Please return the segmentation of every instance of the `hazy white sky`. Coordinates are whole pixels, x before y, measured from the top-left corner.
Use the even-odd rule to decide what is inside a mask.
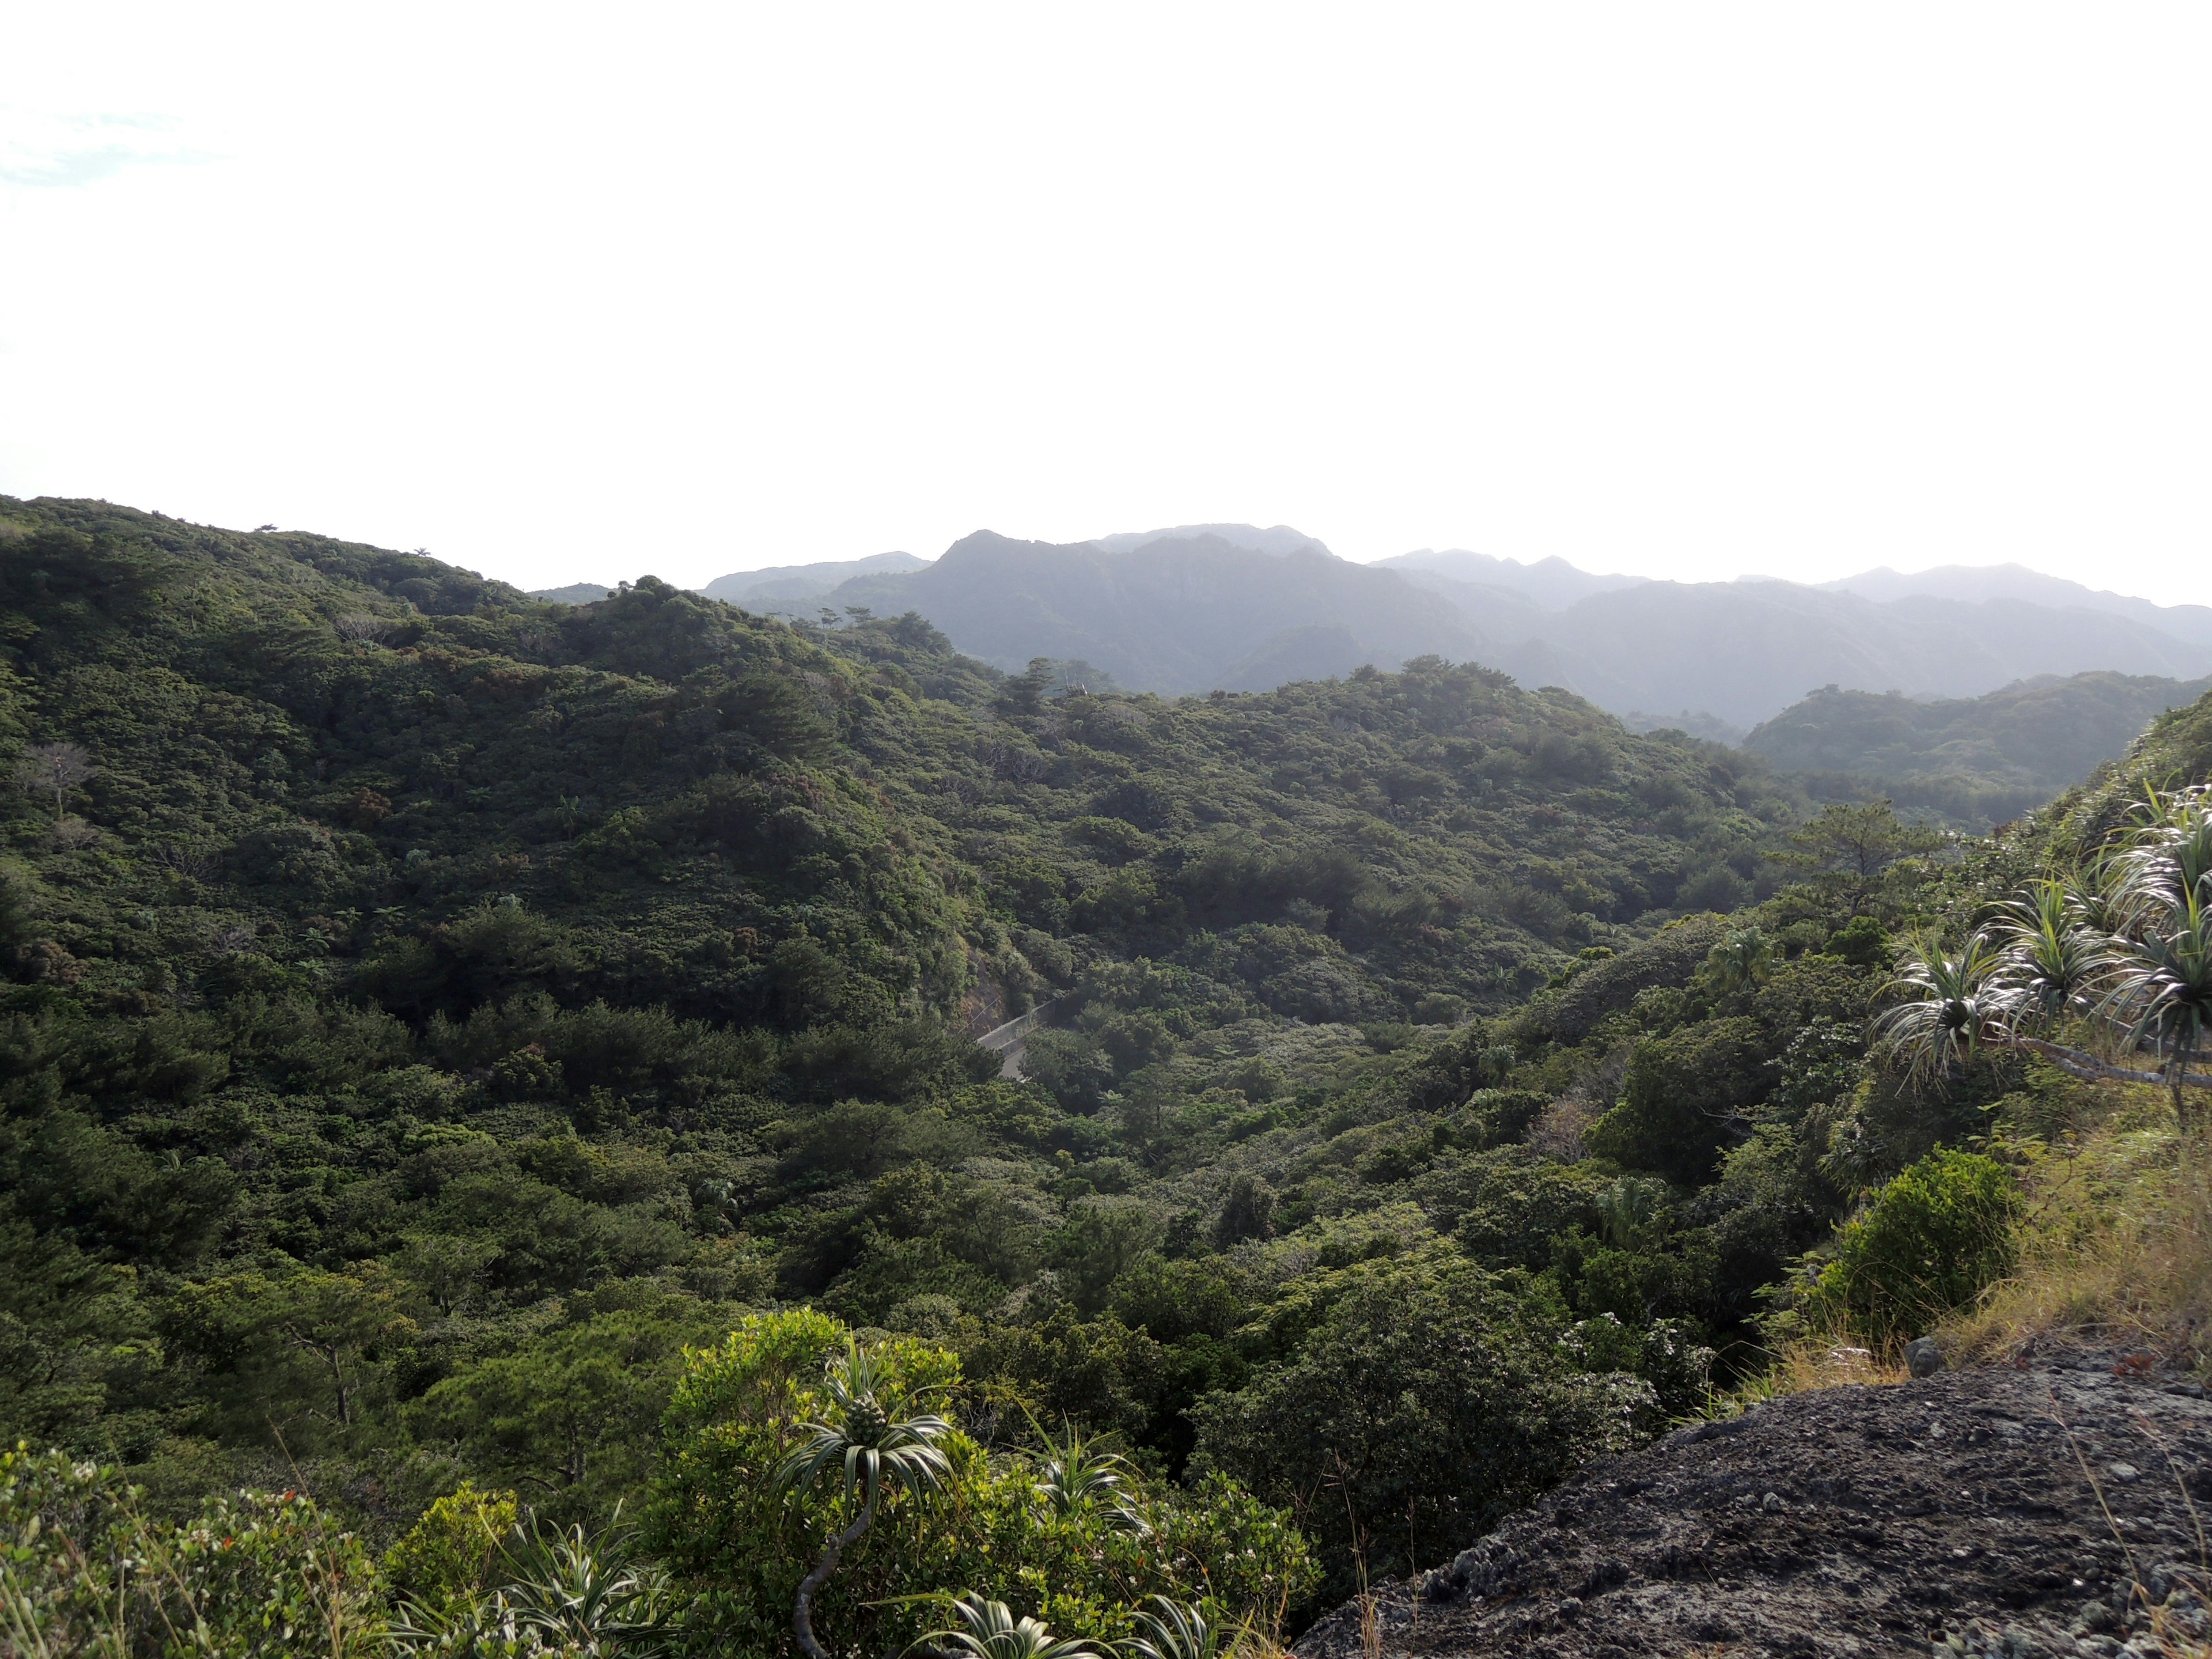
[[[1198,520],[1291,523],[1360,559],[1434,544],[1686,579],[2009,560],[2166,601],[2211,599],[2212,9],[2200,4],[1170,6],[131,6],[3,0],[8,73],[0,87],[0,494],[95,495],[207,522],[305,528],[412,547],[529,586],[654,573],[692,585],[735,568],[942,546],[977,526],[1056,540]]]

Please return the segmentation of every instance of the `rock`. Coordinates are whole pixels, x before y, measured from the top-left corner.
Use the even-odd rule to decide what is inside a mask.
[[[1923,1379],[1945,1369],[1946,1360],[1934,1337],[1923,1336],[1909,1343],[1905,1349],[1905,1360],[1911,1376]]]
[[[2107,1474],[2113,1481],[2124,1484],[2130,1483],[2140,1478],[2140,1470],[2134,1465],[2123,1462],[2116,1462],[2107,1467]]]
[[[1776,1492],[1770,1491],[1765,1493],[1761,1500],[1761,1506],[1766,1512],[1779,1512],[1784,1510],[1787,1507],[1785,1501]]]

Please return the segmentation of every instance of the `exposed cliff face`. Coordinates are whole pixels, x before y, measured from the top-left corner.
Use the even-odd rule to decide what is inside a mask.
[[[1929,1651],[2027,1655],[2114,1654],[2134,1636],[2137,1652],[2203,1651],[2203,1592],[2212,1587],[2198,1510],[2212,1494],[2212,1407],[2197,1388],[2109,1357],[2039,1359],[2024,1368],[1960,1371],[1898,1386],[1842,1388],[1774,1401],[1742,1417],[1685,1429],[1645,1451],[1595,1464],[1413,1586],[1392,1583],[1378,1592],[1374,1641],[1384,1655],[1510,1655],[1601,1659],[1631,1654],[1881,1655]],[[1349,1659],[1369,1650],[1356,1603],[1326,1618],[1297,1643],[1300,1659]]]

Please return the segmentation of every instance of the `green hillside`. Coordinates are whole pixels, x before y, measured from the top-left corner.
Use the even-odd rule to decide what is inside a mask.
[[[302,1487],[382,1544],[465,1480],[591,1525],[622,1510],[676,1580],[699,1651],[782,1652],[798,1550],[746,1434],[769,1348],[808,1373],[840,1327],[890,1334],[979,1457],[1011,1458],[1071,1429],[1121,1446],[1157,1528],[1226,1574],[1207,1595],[1279,1621],[1375,1572],[1437,1559],[1589,1452],[1644,1437],[1760,1359],[1765,1293],[1875,1183],[2034,1080],[1996,1065],[1962,1093],[1869,1067],[1860,1025],[1888,948],[1948,854],[1877,806],[1808,810],[1759,761],[1669,732],[1638,738],[1577,697],[1443,664],[1182,701],[1067,691],[1050,663],[1008,677],[957,654],[918,617],[793,628],[645,580],[596,605],[546,604],[426,559],[304,535],[216,532],[94,503],[0,501],[0,760],[16,781],[0,820],[0,1434],[116,1462],[173,1511],[242,1483]],[[924,1557],[861,1553],[838,1613],[891,1647],[925,1627],[895,1593],[989,1585],[868,1576]],[[958,1571],[1008,1573],[1073,1543],[1012,1513]],[[1049,1000],[1018,1079],[970,1036]],[[1125,1634],[1141,1574],[1057,1617],[1068,1628]],[[1318,1553],[1320,1591],[1280,1528],[1294,1522]]]
[[[2119,757],[2154,717],[2201,697],[2212,682],[2095,672],[2026,681],[1980,697],[1924,701],[1826,687],[1759,726],[1745,741],[1745,746],[1783,769],[1802,774],[1816,797],[1851,799],[1887,793],[1903,805],[1937,813],[1965,828],[1984,830],[2086,780],[2098,767]]]

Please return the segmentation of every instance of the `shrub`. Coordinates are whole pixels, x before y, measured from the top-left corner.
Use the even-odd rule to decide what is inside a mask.
[[[1809,1288],[1808,1310],[1875,1340],[1889,1340],[1917,1334],[2011,1271],[2017,1255],[2013,1227],[2021,1206],[2018,1185],[2006,1167],[1983,1155],[1938,1148],[1883,1187],[1869,1210],[1841,1228],[1834,1255]]]
[[[1040,1500],[1037,1476],[1024,1458],[991,1455],[957,1428],[941,1441],[951,1471],[933,1491],[884,1494],[874,1527],[850,1548],[814,1606],[825,1644],[846,1651],[900,1652],[929,1627],[929,1596],[971,1590],[1034,1611],[1056,1631],[1096,1641],[1124,1637],[1137,1603],[1155,1594],[1199,1601],[1231,1620],[1250,1614],[1269,1625],[1309,1589],[1315,1574],[1304,1543],[1287,1519],[1219,1476],[1179,1492],[1125,1489],[1115,1506],[1081,1504],[1058,1514]],[[690,1604],[686,1629],[715,1650],[750,1656],[788,1655],[793,1596],[831,1530],[843,1528],[855,1511],[849,1495],[787,1503],[770,1477],[829,1405],[821,1388],[825,1355],[842,1350],[848,1333],[836,1320],[808,1310],[747,1318],[720,1346],[693,1352],[667,1419],[668,1449],[649,1508],[645,1534]],[[960,1397],[961,1367],[955,1355],[917,1340],[891,1337],[874,1346],[887,1411],[940,1410]]]
[[[440,1611],[471,1603],[486,1586],[501,1552],[503,1540],[520,1518],[514,1492],[481,1492],[465,1481],[453,1492],[437,1498],[386,1556],[385,1569],[392,1583],[418,1604]]]
[[[241,1659],[321,1656],[325,1659],[361,1659],[382,1649],[382,1627],[374,1565],[356,1540],[303,1495],[252,1493],[210,1499],[200,1514],[179,1524],[151,1518],[117,1472],[53,1451],[36,1455],[21,1448],[0,1456],[0,1650],[25,1654],[179,1652],[178,1633],[189,1632],[190,1651]]]
[[[1334,1298],[1293,1357],[1260,1371],[1241,1391],[1205,1398],[1192,1412],[1199,1428],[1197,1465],[1229,1472],[1267,1499],[1288,1504],[1331,1550],[1334,1592],[1352,1593],[1352,1556],[1364,1545],[1373,1571],[1405,1571],[1401,1547],[1431,1555],[1469,1544],[1503,1510],[1534,1497],[1587,1455],[1620,1445],[1624,1431],[1606,1380],[1571,1375],[1543,1311],[1503,1278],[1439,1256],[1429,1255],[1348,1267],[1336,1285],[1316,1288]]]

